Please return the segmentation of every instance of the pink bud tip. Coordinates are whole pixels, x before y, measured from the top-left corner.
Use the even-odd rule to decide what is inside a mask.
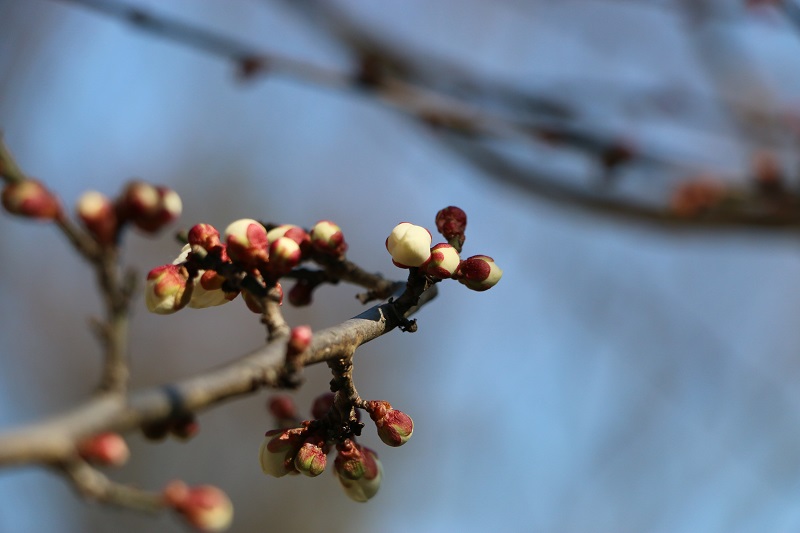
[[[227,495],[219,488],[209,485],[204,485],[193,487],[189,487],[181,481],[173,481],[164,488],[163,495],[165,503],[179,512],[190,525],[203,532],[216,532],[224,530],[231,526],[233,515],[233,506]]]
[[[52,220],[61,215],[61,207],[57,197],[47,190],[43,184],[36,180],[30,179],[19,182],[6,184],[2,191],[2,205],[9,213],[20,216],[43,220]]]
[[[118,433],[108,432],[96,435],[81,442],[78,446],[78,452],[81,457],[90,462],[107,466],[120,466],[127,462],[130,455],[129,449],[125,441]]]
[[[293,354],[298,354],[303,352],[310,346],[312,339],[312,331],[310,327],[306,325],[292,327],[289,340],[289,352]]]

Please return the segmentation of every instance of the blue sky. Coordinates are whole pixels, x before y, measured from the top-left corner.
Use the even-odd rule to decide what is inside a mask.
[[[500,284],[487,293],[473,293],[454,283],[442,284],[441,296],[419,315],[420,331],[413,335],[395,333],[365,346],[356,356],[356,383],[365,399],[386,399],[415,418],[415,437],[402,449],[386,449],[369,430],[365,442],[378,449],[387,475],[379,495],[366,506],[346,500],[331,476],[292,480],[264,478],[255,459],[262,434],[269,426],[261,395],[201,416],[202,433],[189,444],[152,445],[132,435],[133,460],[115,478],[157,489],[174,477],[219,484],[232,495],[238,513],[233,532],[259,528],[346,531],[672,532],[793,531],[800,529],[800,414],[798,330],[800,254],[794,236],[757,233],[672,232],[613,221],[543,202],[481,174],[442,148],[424,128],[367,100],[275,78],[239,83],[228,64],[147,36],[65,2],[0,2],[0,19],[7,25],[0,38],[0,128],[22,167],[52,186],[69,206],[89,187],[113,195],[132,175],[172,186],[184,199],[183,227],[202,221],[221,226],[243,215],[308,226],[320,219],[333,219],[344,229],[352,259],[375,271],[400,278],[382,244],[394,224],[404,220],[431,227],[438,208],[457,204],[469,213],[466,253],[492,255],[506,272]],[[746,153],[726,111],[714,107],[698,118],[626,111],[626,99],[676,88],[713,96],[708,73],[695,57],[683,23],[671,10],[610,2],[411,2],[352,2],[343,5],[378,31],[510,83],[560,93],[593,123],[633,135],[694,167],[738,169]],[[0,428],[59,411],[85,398],[94,384],[100,358],[84,319],[99,309],[90,274],[50,227],[2,218],[0,335],[6,371],[0,373]],[[233,359],[263,342],[261,326],[241,304],[165,317],[149,316],[139,301],[133,321],[133,385],[151,386]],[[173,531],[176,521],[85,505],[55,476],[28,468],[0,474],[0,531]],[[279,4],[249,0],[141,1],[137,5],[161,10],[278,52],[332,66],[347,66],[347,55]],[[769,18],[744,21],[735,13],[712,30],[734,39],[763,75],[754,84],[771,89],[775,106],[793,101],[798,41],[786,26]],[[359,312],[354,288],[324,288],[311,312],[286,311],[294,322],[326,327]],[[167,235],[155,240],[131,234],[124,257],[142,272],[172,259],[179,249]],[[297,401],[303,409],[327,384],[325,368],[312,368]],[[571,168],[562,154],[544,151],[543,164]],[[646,192],[663,194],[672,182],[656,182]]]

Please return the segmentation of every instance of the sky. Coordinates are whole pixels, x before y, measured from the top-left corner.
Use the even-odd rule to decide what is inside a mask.
[[[793,235],[752,232],[677,231],[606,218],[536,198],[475,169],[446,149],[428,129],[371,100],[273,76],[242,82],[227,63],[147,35],[68,2],[0,0],[0,129],[22,168],[57,191],[69,206],[88,188],[113,195],[134,175],[173,188],[184,198],[180,228],[206,221],[220,227],[237,218],[252,217],[306,226],[330,218],[343,228],[352,261],[401,280],[383,246],[392,226],[404,220],[432,228],[436,211],[448,205],[460,205],[469,215],[465,253],[491,255],[504,270],[503,280],[489,292],[474,293],[453,282],[440,284],[440,296],[420,313],[417,334],[394,332],[361,348],[355,357],[355,384],[366,399],[385,399],[415,419],[414,437],[400,449],[387,449],[368,428],[363,441],[379,452],[386,475],[378,496],[365,505],[348,501],[330,473],[315,479],[265,478],[257,463],[258,446],[271,423],[264,408],[265,392],[200,415],[201,433],[190,442],[154,444],[131,434],[132,460],[112,478],[157,490],[173,478],[218,485],[230,494],[237,512],[232,530],[482,532],[755,532],[800,530],[800,331],[795,324],[800,308],[800,249]],[[798,39],[786,23],[769,11],[748,15],[731,7],[703,24],[684,20],[671,2],[520,1],[348,2],[336,2],[362,23],[416,52],[444,57],[479,75],[561,98],[593,125],[621,132],[691,169],[715,169],[735,180],[751,146],[736,126],[739,116],[713,100],[722,86],[738,101],[782,109],[798,101]],[[0,362],[0,429],[60,412],[88,397],[99,376],[100,353],[85,324],[100,309],[91,274],[51,227],[0,217]],[[132,321],[132,387],[154,386],[234,359],[263,344],[263,328],[241,303],[165,317],[149,315],[139,300]],[[62,479],[41,468],[16,468],[0,473],[0,532],[176,531],[180,526],[173,516],[152,517],[83,502]],[[264,49],[336,68],[349,66],[347,52],[282,3],[251,0],[136,0],[135,4],[222,32]],[[312,309],[286,311],[290,323],[326,327],[361,312],[352,286],[322,288]],[[174,258],[180,249],[167,234],[152,239],[133,233],[125,241],[124,261],[143,273]],[[327,386],[326,367],[307,369],[308,382],[296,396],[301,411]],[[535,155],[547,169],[583,168],[574,155],[544,148]],[[675,178],[633,176],[629,190],[663,196]],[[651,106],[654,95],[685,93],[697,98],[677,112]],[[785,136],[774,140],[790,169],[797,161]]]

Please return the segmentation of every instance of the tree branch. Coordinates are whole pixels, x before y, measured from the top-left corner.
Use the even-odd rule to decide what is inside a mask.
[[[251,394],[263,387],[278,387],[286,351],[284,339],[279,339],[233,362],[172,384],[136,391],[126,396],[119,394],[100,395],[69,411],[38,423],[0,433],[0,466],[40,463],[57,465],[74,459],[76,443],[89,436],[106,431],[126,432],[147,424],[168,420],[176,413],[201,411],[228,400]],[[422,293],[415,306],[396,310],[391,302],[377,305],[340,324],[314,333],[313,341],[303,362],[306,366],[337,358],[399,326],[399,317],[405,318],[436,296],[435,285]]]

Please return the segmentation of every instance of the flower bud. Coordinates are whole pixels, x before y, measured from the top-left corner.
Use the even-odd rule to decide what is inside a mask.
[[[154,233],[177,218],[182,213],[182,202],[179,195],[173,190],[166,187],[157,187],[143,181],[134,181],[127,186],[120,201],[120,211],[140,229],[148,233]]]
[[[434,246],[431,250],[430,258],[421,266],[421,270],[430,276],[442,279],[451,278],[456,271],[461,261],[458,251],[452,245],[445,243],[441,243]]]
[[[188,233],[188,242],[192,247],[193,252],[198,248],[209,252],[222,246],[219,231],[212,225],[204,223],[200,223],[193,226]]]
[[[380,439],[386,444],[393,447],[397,447],[402,445],[408,441],[413,432],[413,422],[411,418],[401,411],[392,408],[388,402],[384,401],[367,401],[366,411],[370,414],[371,419],[375,422]]]
[[[294,467],[301,473],[310,477],[315,477],[321,474],[325,469],[327,462],[327,457],[321,446],[310,442],[305,442],[298,451],[294,459]]]
[[[337,257],[343,256],[348,247],[344,239],[343,234],[339,226],[330,221],[324,220],[316,223],[312,229],[310,235],[311,243],[314,249],[320,252]]]
[[[191,298],[192,288],[188,281],[188,273],[185,267],[177,265],[163,265],[152,270],[148,273],[145,289],[145,298],[147,307],[150,312],[161,314],[169,314],[177,311],[185,306]]]
[[[267,432],[265,438],[260,447],[259,457],[262,470],[265,474],[277,477],[281,477],[287,474],[297,474],[299,470],[295,467],[294,459],[303,444],[307,431],[305,427],[272,430]]]
[[[29,179],[19,182],[7,183],[2,190],[2,205],[10,214],[43,220],[53,220],[61,214],[61,208],[58,198],[45,188],[43,184],[36,180]]]
[[[130,456],[130,452],[128,447],[121,435],[111,432],[106,432],[94,436],[82,441],[78,445],[78,452],[81,457],[90,462],[101,465],[110,466],[120,466],[127,462]]]
[[[189,488],[183,481],[173,481],[164,488],[163,495],[165,503],[180,513],[189,524],[201,531],[208,532],[222,531],[228,528],[231,524],[233,516],[233,506],[227,495],[218,488],[210,485],[203,485]]]
[[[268,408],[270,412],[278,421],[289,420],[293,420],[297,418],[297,411],[294,402],[290,396],[283,394],[279,394],[271,397],[268,403]]]
[[[331,392],[326,392],[316,397],[312,405],[311,412],[313,419],[323,419],[334,405],[335,394]]]
[[[312,339],[312,331],[310,327],[306,325],[300,325],[302,326],[297,326],[291,329],[288,347],[288,352],[291,354],[299,354],[305,351],[310,346]]]
[[[268,242],[266,228],[254,219],[239,219],[228,226],[225,231],[225,237],[227,245],[227,252],[232,260],[240,263],[246,267],[260,267],[268,262]]]
[[[368,448],[360,446],[348,438],[341,444],[337,446],[338,453],[334,463],[334,470],[348,497],[359,502],[365,502],[372,498],[378,491],[382,477],[382,466],[374,451]]]
[[[122,209],[129,218],[136,219],[155,217],[159,207],[160,196],[157,188],[149,183],[141,181],[133,181],[128,183],[120,199]]]
[[[414,225],[407,222],[403,222],[395,227],[386,241],[385,245],[391,256],[395,265],[401,268],[419,267],[428,260],[431,254],[431,245],[432,237],[429,231],[423,227]]]
[[[222,289],[225,278],[213,270],[201,270],[195,279],[191,299],[188,305],[192,308],[205,308],[217,306],[230,302],[238,295],[238,291],[231,292],[227,292]]]
[[[502,277],[503,271],[497,266],[492,258],[484,255],[475,255],[461,262],[454,276],[460,282],[469,288],[476,291],[484,291],[489,289],[495,285]]]
[[[103,245],[111,245],[115,241],[118,227],[118,223],[114,206],[110,199],[101,193],[96,191],[86,191],[79,199],[76,205],[77,216],[97,242]]]
[[[269,262],[267,266],[269,272],[273,275],[279,277],[288,273],[301,262],[302,256],[300,245],[290,238],[283,236],[274,241],[270,240],[269,251]]]
[[[289,224],[284,224],[269,230],[268,235],[269,242],[273,242],[277,240],[281,237],[287,237],[291,239],[299,245],[304,254],[307,251],[311,244],[311,239],[308,233],[302,228],[298,226]]]
[[[312,301],[312,296],[315,286],[304,279],[299,279],[290,290],[288,294],[289,303],[297,307],[309,305]]]
[[[465,212],[456,206],[450,206],[441,210],[437,213],[435,221],[438,231],[452,244],[460,250],[465,240],[465,230],[467,222],[467,217]]]

